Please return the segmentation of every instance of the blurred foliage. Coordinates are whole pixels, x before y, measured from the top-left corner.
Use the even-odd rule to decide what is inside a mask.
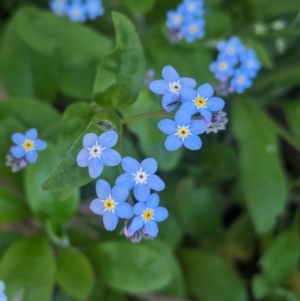
[[[6,283],[5,291],[9,301],[99,301],[190,300],[213,301],[242,301],[247,300],[300,301],[300,227],[300,88],[300,0],[262,0],[204,0],[206,9],[206,36],[190,44],[182,41],[170,43],[165,25],[166,12],[179,4],[179,0],[104,0],[105,15],[85,24],[77,24],[50,11],[47,0],[0,0],[0,154],[2,159],[0,163],[0,279]],[[246,46],[255,49],[263,67],[251,88],[243,96],[231,94],[225,97],[229,122],[226,131],[216,134],[202,135],[203,147],[197,153],[184,149],[168,153],[163,146],[165,136],[157,128],[159,117],[133,121],[123,126],[124,118],[161,110],[161,98],[150,92],[144,81],[146,70],[153,69],[156,79],[161,78],[161,70],[166,65],[172,65],[182,76],[195,78],[198,86],[204,83],[216,84],[208,65],[215,59],[217,41],[238,35]],[[169,209],[169,218],[161,224],[158,238],[133,244],[120,235],[121,226],[113,233],[105,231],[100,218],[86,209],[95,195],[95,183],[88,175],[88,171],[77,166],[76,157],[82,146],[82,137],[90,131],[99,134],[111,127],[117,128],[120,138],[116,148],[124,156],[132,156],[140,160],[150,156],[157,159],[160,177],[166,182],[166,188],[160,195],[162,205]],[[14,174],[5,164],[5,157],[11,145],[11,134],[24,131],[34,126],[49,147],[39,154],[38,162]],[[118,173],[118,168],[107,168],[101,176],[112,184]],[[272,24],[280,19],[287,25],[279,31]]]

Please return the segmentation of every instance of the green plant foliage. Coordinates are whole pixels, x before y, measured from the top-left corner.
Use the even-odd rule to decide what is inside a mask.
[[[21,298],[25,301],[38,301],[43,300],[48,301],[52,300],[52,291],[54,286],[55,276],[55,265],[54,256],[48,242],[44,236],[36,236],[29,238],[24,238],[14,243],[5,253],[0,265],[0,277],[6,284],[6,293],[9,299],[12,300]]]
[[[245,199],[245,204],[250,215],[253,221],[257,232],[261,234],[271,230],[275,223],[278,216],[284,209],[287,196],[286,182],[279,157],[277,140],[275,130],[265,114],[260,108],[255,106],[247,99],[235,99],[233,106],[233,120],[234,132],[240,146],[241,177]]]
[[[85,298],[90,292],[92,288],[93,280],[93,272],[92,267],[89,261],[85,255],[74,249],[68,248],[61,249],[59,257],[57,261],[57,278],[58,282],[65,291],[72,296],[79,298]],[[70,274],[70,270],[74,271]]]
[[[125,107],[135,102],[143,82],[143,78],[145,73],[145,61],[142,48],[134,28],[130,21],[125,17],[118,13],[113,13],[113,19],[116,32],[116,48],[112,53],[103,58],[98,68],[98,72],[96,78],[93,93],[93,97],[96,102],[102,105],[108,105],[114,107]]]

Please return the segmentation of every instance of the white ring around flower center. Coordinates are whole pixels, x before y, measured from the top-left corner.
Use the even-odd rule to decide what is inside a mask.
[[[170,92],[174,93],[178,95],[180,91],[181,87],[180,82],[179,84],[179,80],[176,82],[170,82],[169,84],[169,88]]]
[[[140,168],[140,170],[135,173],[132,173],[133,177],[134,175],[135,185],[140,184],[147,184],[147,179],[150,174],[146,174],[143,170],[142,172],[142,168]]]
[[[90,156],[89,161],[92,158],[99,158],[99,160],[102,153],[103,150],[107,148],[102,148],[101,145],[98,144],[98,141],[95,142],[97,143],[90,148],[86,148],[88,149],[90,153]]]
[[[189,125],[187,126],[181,126],[177,125],[177,132],[173,135],[176,135],[184,141],[184,139],[190,135],[192,135],[192,134],[189,129]]]

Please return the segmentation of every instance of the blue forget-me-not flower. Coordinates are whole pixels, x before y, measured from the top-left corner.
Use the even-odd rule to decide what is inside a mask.
[[[153,81],[149,86],[151,91],[157,94],[163,95],[162,102],[162,106],[167,112],[172,111],[175,107],[179,100],[184,100],[186,95],[196,86],[196,82],[194,79],[185,77],[180,77],[176,70],[171,66],[165,66],[162,71],[162,75],[163,79]]]
[[[192,42],[196,39],[200,39],[205,36],[203,35],[205,34],[204,29],[205,23],[204,19],[191,19],[184,24],[181,29],[181,33],[184,35],[187,42]]]
[[[261,64],[259,60],[257,59],[256,52],[253,50],[249,50],[241,54],[240,58],[241,62],[241,68],[246,70],[248,75],[249,76],[253,78],[254,77],[256,77],[257,73],[260,69],[261,68]]]
[[[79,0],[73,0],[73,2],[67,7],[66,14],[69,18],[71,20],[75,22],[85,22],[87,18],[86,17],[86,6]]]
[[[176,120],[166,119],[161,120],[158,124],[158,128],[165,134],[169,135],[165,141],[165,146],[168,151],[174,151],[178,149],[183,145],[187,148],[191,150],[199,150],[202,145],[202,141],[198,135],[204,133],[207,127],[207,125],[204,120],[192,120],[191,114],[181,109],[176,112],[174,119]]]
[[[168,210],[164,207],[158,206],[160,200],[158,194],[151,194],[145,203],[139,202],[133,206],[133,212],[135,216],[132,221],[129,228],[133,232],[139,231],[140,229],[144,228],[145,232],[152,237],[156,237],[158,233],[158,228],[157,223],[165,220],[168,216]]]
[[[220,80],[221,81],[226,81],[229,77],[233,75],[234,71],[234,68],[235,64],[231,57],[227,56],[226,54],[220,53],[218,56],[216,61],[211,63],[209,67],[210,69],[214,74],[216,79]]]
[[[101,1],[99,0],[87,0],[86,3],[86,12],[89,19],[93,20],[104,13],[104,9]]]
[[[125,202],[128,196],[129,192],[127,186],[122,184],[118,184],[111,188],[109,184],[104,180],[98,180],[96,184],[96,191],[98,198],[94,199],[90,205],[90,209],[95,213],[103,216],[103,221],[105,229],[112,231],[116,228],[119,218],[127,219],[133,217],[133,208],[129,203]]]
[[[53,12],[58,15],[65,15],[67,10],[68,6],[67,0],[51,0],[49,4]]]
[[[8,300],[6,295],[5,294],[5,284],[4,282],[0,280],[0,301],[6,301]]]
[[[25,135],[21,133],[14,133],[12,136],[12,141],[17,145],[11,148],[11,154],[16,158],[25,158],[28,162],[32,163],[36,163],[38,155],[37,151],[39,151],[43,150],[47,147],[47,143],[44,141],[40,139],[38,139],[38,134],[36,129],[32,128],[25,133]]]
[[[252,82],[251,78],[250,78],[247,70],[243,68],[240,68],[235,71],[234,75],[231,80],[231,85],[235,91],[239,94],[243,93],[245,89],[249,88],[252,84]]]
[[[115,150],[110,148],[116,144],[118,139],[118,135],[116,131],[111,130],[103,133],[98,137],[95,133],[90,133],[86,134],[83,138],[83,144],[84,148],[78,153],[77,158],[77,162],[78,166],[83,167],[89,167],[89,174],[91,178],[95,178],[99,176],[102,172],[104,165],[110,166],[114,166],[118,165],[121,161],[121,157],[119,153]]]
[[[214,112],[222,110],[225,104],[224,100],[219,97],[213,97],[214,91],[213,87],[207,83],[200,86],[196,91],[192,90],[190,94],[190,100],[185,102],[181,105],[180,110],[183,110],[187,112],[191,115],[195,115],[198,111],[206,120],[210,121],[212,117],[212,112]]]
[[[155,159],[151,158],[144,159],[140,164],[135,158],[128,157],[122,158],[122,167],[125,173],[121,174],[116,180],[116,184],[126,184],[128,189],[133,189],[134,195],[137,200],[141,202],[145,202],[149,196],[151,189],[158,191],[162,191],[165,187],[164,183],[155,173],[158,167]]]

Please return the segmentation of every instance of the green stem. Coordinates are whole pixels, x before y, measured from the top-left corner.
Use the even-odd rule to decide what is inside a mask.
[[[149,118],[162,116],[165,117],[173,117],[173,115],[163,110],[159,110],[161,111],[158,111],[142,114],[126,118],[123,118],[121,121],[122,124],[125,124],[131,122],[140,120]]]

